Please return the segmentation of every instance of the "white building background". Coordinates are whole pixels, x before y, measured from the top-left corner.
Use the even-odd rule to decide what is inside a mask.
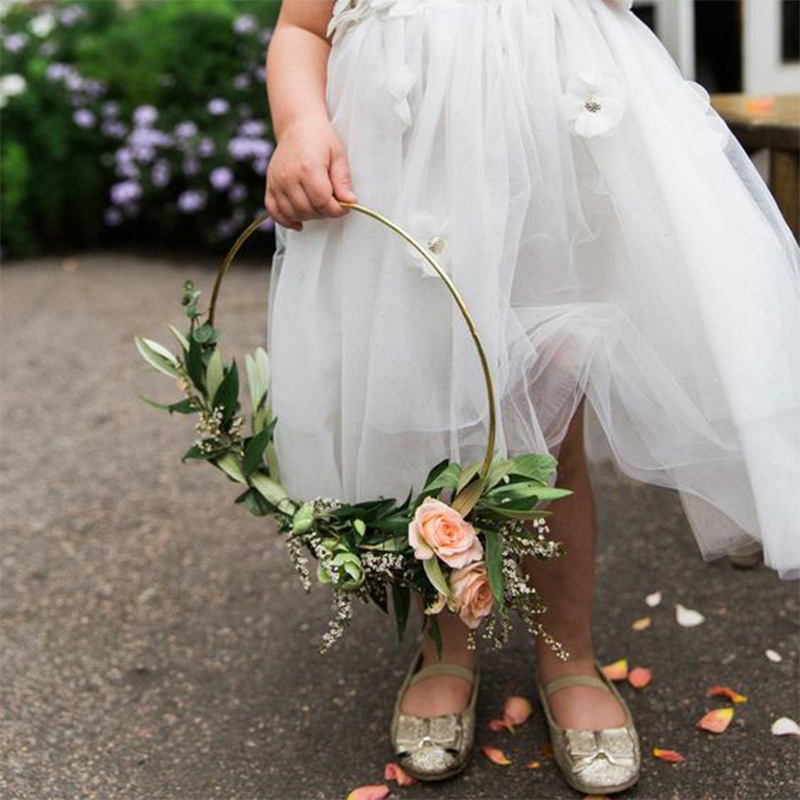
[[[675,58],[685,77],[699,80],[711,91],[740,91],[754,95],[794,93],[800,92],[800,0],[635,0],[634,9],[656,32]]]

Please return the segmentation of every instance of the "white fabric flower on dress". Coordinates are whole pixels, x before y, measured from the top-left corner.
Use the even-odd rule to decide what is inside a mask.
[[[387,89],[394,101],[394,110],[405,128],[409,127],[412,121],[410,104],[408,98],[410,93],[416,82],[416,75],[403,63],[390,69],[386,78]]]
[[[372,9],[373,4],[371,0],[336,0],[333,8],[332,15],[327,28],[327,36],[332,37],[335,42],[347,29],[350,25],[363,19]]]
[[[598,75],[582,72],[569,79],[562,101],[562,108],[566,119],[572,132],[580,136],[588,138],[610,135],[615,131],[624,116],[626,107],[626,92],[622,83],[610,75]]]
[[[444,272],[449,274],[451,244],[449,239],[450,227],[450,219],[443,219],[423,211],[414,215],[409,224],[409,233],[422,245],[427,248],[431,255]],[[409,257],[412,265],[420,269],[425,277],[439,278],[439,275],[416,248],[409,245],[408,250]]]

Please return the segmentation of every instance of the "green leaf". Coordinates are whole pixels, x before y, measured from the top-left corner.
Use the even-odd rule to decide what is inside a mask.
[[[224,368],[220,351],[215,348],[209,359],[206,369],[206,382],[209,397],[214,397],[220,386],[224,378]]]
[[[433,478],[433,479],[426,483],[422,493],[427,493],[444,488],[455,488],[458,482],[461,472],[461,468],[459,464],[455,463],[450,463]]]
[[[424,570],[431,584],[442,594],[446,596],[448,600],[452,601],[452,593],[443,573],[437,557],[435,556],[423,560]]]
[[[265,516],[271,512],[272,508],[261,496],[258,492],[251,488],[249,488],[235,499],[235,503],[243,503],[251,514],[261,517]]]
[[[223,425],[231,421],[231,420],[238,410],[239,406],[238,398],[239,392],[238,372],[235,359],[227,371],[223,380],[213,397],[212,408],[221,407],[223,410]]]
[[[235,481],[246,484],[247,480],[243,472],[240,464],[237,458],[231,453],[227,453],[221,458],[214,462],[220,468]]]
[[[278,483],[270,478],[262,472],[257,472],[249,477],[250,484],[269,502],[284,513],[293,515],[295,510],[294,504],[289,498],[284,488]]]
[[[169,327],[174,336],[181,346],[184,351],[189,351],[189,342],[187,338],[173,325],[169,325]]]
[[[485,495],[486,501],[492,504],[504,504],[503,500],[516,501],[527,501],[527,506],[523,502],[523,507],[527,507],[544,500],[555,500],[573,494],[571,490],[544,486],[534,481],[521,481],[501,486],[492,490]]]
[[[549,453],[541,454],[526,454],[510,459],[509,475],[521,475],[530,479],[546,484],[554,472],[557,466],[557,460]]]
[[[490,587],[497,603],[501,609],[504,605],[503,547],[502,535],[495,531],[486,530],[484,535],[486,550],[485,556]]]
[[[277,456],[277,452],[273,441],[270,441],[266,448],[266,459],[269,475],[276,481],[280,481],[280,474]]]
[[[424,485],[426,486],[432,483],[435,479],[442,471],[446,469],[449,463],[449,458],[445,458],[433,467],[429,472]]]
[[[466,486],[479,471],[482,464],[482,459],[481,459],[463,468],[455,490],[456,496]]]
[[[365,550],[375,550],[383,552],[393,552],[395,553],[402,552],[408,549],[408,541],[407,537],[393,537],[374,544],[362,544],[360,547]]]
[[[205,398],[209,396],[204,382],[205,369],[202,358],[202,351],[200,345],[192,338],[190,342],[189,350],[186,355],[186,367],[188,376],[198,391],[202,393]]]
[[[217,340],[217,331],[210,323],[206,322],[193,330],[192,335],[193,340],[200,344],[210,344]]]
[[[193,400],[189,398],[170,404],[162,404],[142,396],[138,396],[141,400],[152,407],[172,413],[189,414],[196,413],[198,410]]]
[[[406,586],[400,586],[393,582],[391,586],[394,613],[399,640],[402,641],[408,619],[410,606],[410,589]]]
[[[181,374],[178,369],[178,362],[174,355],[160,344],[151,340],[140,337],[135,337],[135,343],[138,350],[143,359],[159,372],[173,378],[181,379]]]
[[[468,515],[480,498],[485,486],[485,479],[479,478],[471,483],[454,498],[451,504],[454,509],[464,517]]]
[[[435,644],[439,661],[442,658],[443,646],[442,636],[437,617],[434,615],[428,616],[429,624],[429,633]]]
[[[245,362],[248,384],[250,395],[251,408],[255,411],[262,407],[266,397],[270,376],[269,359],[267,354],[262,348],[258,348],[253,356],[247,355]]]
[[[493,487],[507,475],[511,466],[511,464],[509,460],[499,458],[492,461],[487,475],[486,482],[487,488]]]
[[[248,476],[252,474],[262,463],[264,452],[270,438],[271,433],[269,430],[265,430],[250,438],[245,447],[245,451],[242,466],[244,473]]]

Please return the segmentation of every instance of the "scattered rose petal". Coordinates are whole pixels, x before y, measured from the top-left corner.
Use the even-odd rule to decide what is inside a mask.
[[[611,664],[601,667],[604,674],[609,680],[616,681],[624,680],[628,675],[628,664],[627,659],[623,658]]]
[[[649,668],[641,667],[635,667],[628,675],[628,681],[634,688],[638,689],[646,687],[652,681],[652,672]]]
[[[481,748],[484,754],[489,760],[498,765],[504,766],[509,765],[512,763],[500,749],[485,746]]]
[[[391,762],[386,764],[384,778],[387,781],[395,781],[400,786],[410,786],[415,784],[418,782],[406,773],[399,765],[393,762]]]
[[[668,749],[654,748],[652,752],[653,756],[664,761],[678,763],[684,761],[684,757],[677,751]]]
[[[531,703],[525,698],[518,696],[511,696],[506,699],[504,706],[504,721],[512,726],[522,725],[528,719],[532,711]]]
[[[725,697],[735,703],[740,703],[747,702],[747,697],[736,692],[732,688],[715,685],[709,688],[707,692],[707,696],[718,697]]]
[[[735,710],[731,707],[726,707],[712,710],[703,716],[698,722],[696,727],[715,733],[721,733],[725,731],[733,717]]]
[[[632,623],[631,628],[635,631],[640,631],[644,630],[650,626],[652,622],[652,618],[648,616],[638,619]]]
[[[507,730],[513,733],[514,731],[514,726],[510,723],[505,720],[491,720],[488,724],[489,728],[494,732],[498,732],[502,730]]]
[[[385,785],[367,785],[358,787],[350,792],[347,796],[346,800],[383,800],[390,794],[390,786]]]
[[[542,757],[553,761],[554,756],[552,746],[549,742],[541,746],[539,751]]]
[[[541,762],[535,760],[529,762],[525,765],[527,769],[528,768],[533,769],[537,769],[541,767]]]
[[[645,600],[646,604],[650,607],[657,607],[661,603],[662,599],[662,594],[659,590],[646,596]]]
[[[767,658],[774,663],[782,662],[782,657],[780,653],[772,649],[768,649],[764,652]]]
[[[781,717],[773,722],[771,729],[771,734],[778,736],[789,735],[797,737],[800,737],[800,725],[796,722],[786,717]]]
[[[680,604],[675,604],[676,615],[676,619],[679,625],[683,627],[694,627],[704,622],[705,618],[701,613],[695,610],[687,608]]]

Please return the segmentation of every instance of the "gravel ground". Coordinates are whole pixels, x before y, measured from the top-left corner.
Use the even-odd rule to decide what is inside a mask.
[[[171,421],[137,400],[137,393],[168,399],[164,380],[141,367],[131,340],[136,333],[167,341],[166,320],[180,325],[179,286],[187,275],[209,288],[212,265],[97,254],[76,259],[6,264],[2,270],[2,714],[2,797],[35,800],[86,798],[138,800],[341,798],[355,785],[380,782],[389,755],[388,727],[394,695],[411,654],[411,638],[400,645],[376,608],[358,608],[352,631],[337,650],[320,657],[315,648],[328,616],[328,594],[320,588],[305,598],[280,543],[269,526],[230,504],[236,490],[203,465],[181,466],[178,459],[191,437],[191,422]],[[774,718],[798,715],[798,584],[782,582],[769,570],[736,571],[725,561],[703,563],[674,493],[622,479],[608,463],[593,470],[601,527],[596,639],[603,663],[622,658],[654,668],[654,682],[644,690],[620,687],[632,706],[643,743],[644,765],[640,783],[620,797],[660,799],[791,798],[800,794],[798,740],[769,734]],[[487,654],[479,710],[479,745],[501,745],[515,762],[507,768],[492,765],[477,751],[466,774],[443,784],[394,790],[393,795],[408,798],[576,798],[547,759],[537,771],[523,767],[547,740],[540,711],[514,736],[490,733],[486,725],[509,692],[533,697],[531,648],[519,631],[505,651]],[[268,272],[250,263],[232,271],[222,305],[227,352],[242,353],[263,343]],[[722,736],[699,731],[693,724],[714,702],[703,696],[711,684],[729,685],[750,697]],[[705,624],[681,629],[674,620],[675,601],[705,613]],[[687,760],[677,765],[656,761],[649,753],[654,746],[680,750]],[[633,633],[630,623],[649,612],[655,620],[649,629]],[[643,596],[661,589],[665,603],[650,612]],[[779,664],[765,658],[767,647],[783,654]]]

